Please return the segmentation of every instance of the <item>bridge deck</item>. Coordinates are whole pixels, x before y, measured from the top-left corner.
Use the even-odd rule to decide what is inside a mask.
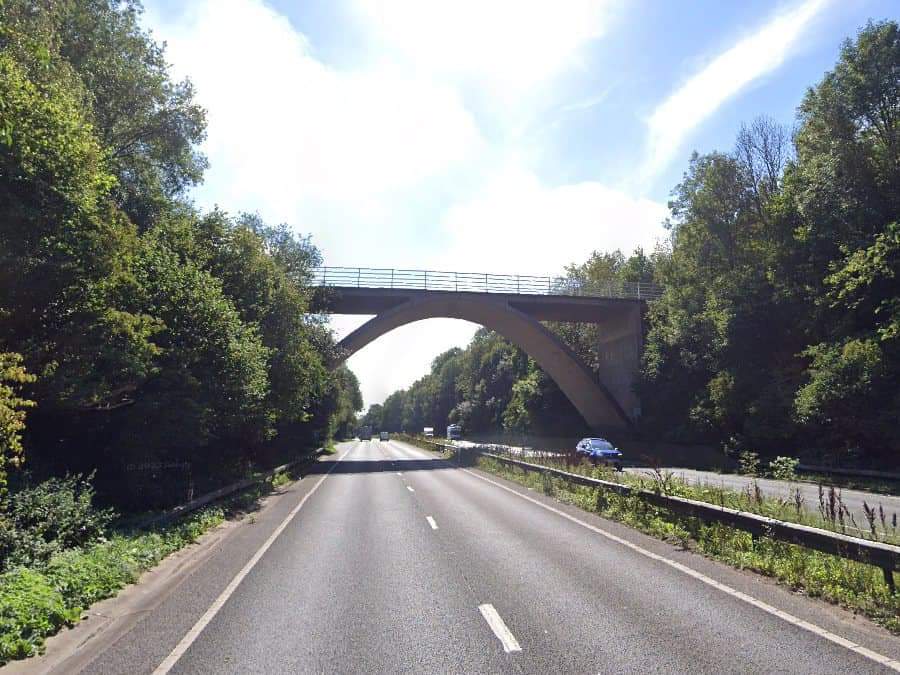
[[[594,298],[611,298],[641,300],[653,300],[661,295],[662,289],[654,284],[637,282],[584,283],[573,279],[561,277],[510,275],[487,273],[340,267],[321,267],[313,269],[313,283],[317,285],[345,288],[362,288],[386,290],[413,290],[503,294],[507,295],[556,296]]]
[[[508,303],[512,307],[540,321],[582,322],[593,323],[612,321],[639,308],[642,301],[635,299],[504,293],[491,293],[491,300]],[[336,314],[371,315],[379,314],[410,300],[422,300],[439,296],[449,297],[476,296],[484,297],[485,293],[406,289],[341,287],[331,286],[315,303],[319,309]]]

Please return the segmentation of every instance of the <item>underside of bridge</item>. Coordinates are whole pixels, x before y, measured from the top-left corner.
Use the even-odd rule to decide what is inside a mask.
[[[430,318],[457,318],[480,324],[500,334],[529,354],[558,385],[593,430],[628,428],[641,411],[633,389],[641,350],[641,304],[638,300],[582,297],[420,290],[331,287],[323,290],[314,309],[330,313],[376,315],[340,342],[344,360],[382,335],[402,325]],[[596,374],[566,345],[540,321],[567,321],[599,324],[601,331],[601,367]]]

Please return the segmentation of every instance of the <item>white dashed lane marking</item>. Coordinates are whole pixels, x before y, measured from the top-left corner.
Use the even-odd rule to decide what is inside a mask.
[[[701,582],[778,618],[895,671],[900,672],[900,662],[848,640],[817,625],[803,620],[707,576],[687,566],[655,553],[562,511],[491,479],[477,474],[467,469],[460,470],[480,480],[491,484],[539,507],[556,514],[648,558],[652,559],[676,569]]]
[[[486,603],[477,607],[492,630],[503,646],[505,652],[509,653],[521,651],[521,648],[515,637],[509,629],[492,604]]]

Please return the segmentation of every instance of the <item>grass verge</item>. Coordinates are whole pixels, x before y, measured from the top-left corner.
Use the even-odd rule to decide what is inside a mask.
[[[900,497],[900,481],[862,477],[827,475],[804,471],[798,473],[798,480],[831,486],[843,489],[849,489]]]
[[[103,541],[58,552],[44,562],[14,568],[0,574],[0,665],[12,660],[26,658],[43,652],[46,637],[78,622],[84,611],[94,603],[117,594],[123,587],[136,581],[143,572],[153,567],[170,554],[188,545],[226,519],[239,517],[259,508],[260,499],[301,477],[301,466],[279,472],[217,505],[207,506],[169,525],[145,529],[120,529]]]
[[[843,501],[841,490],[832,486],[820,486],[817,502],[810,504],[799,489],[795,488],[788,497],[767,495],[754,479],[745,490],[730,489],[712,482],[696,483],[680,479],[674,470],[647,470],[642,473],[616,472],[605,466],[594,466],[585,460],[574,463],[566,463],[557,455],[538,455],[511,458],[629,486],[757,514],[783,521],[806,525],[857,537],[896,545],[900,544],[900,524],[897,513],[886,511],[874,502],[871,507],[864,503],[865,515],[855,515]]]
[[[17,567],[0,575],[0,664],[42,652],[45,638],[66,626],[76,623],[85,609],[95,602],[115,595],[123,586],[135,582],[142,572],[154,566],[169,554],[196,540],[199,536],[224,521],[223,507],[212,507],[198,512],[175,524],[158,530],[116,534],[106,541],[81,549],[72,549],[58,553],[43,565],[33,568]]]
[[[900,634],[900,594],[891,595],[884,582],[881,569],[763,537],[754,541],[749,534],[721,524],[708,524],[698,519],[685,517],[648,504],[636,497],[624,497],[610,491],[572,484],[562,479],[506,465],[489,458],[482,457],[477,460],[477,467],[608,519],[617,521],[661,539],[669,541],[740,569],[749,569],[772,577],[795,591],[818,597],[866,615],[895,634]]]

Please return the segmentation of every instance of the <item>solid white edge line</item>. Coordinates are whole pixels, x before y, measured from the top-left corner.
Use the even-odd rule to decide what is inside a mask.
[[[349,448],[316,483],[312,488],[291,511],[216,599],[159,666],[153,671],[153,675],[166,675],[190,647],[200,634],[220,610],[241,583],[291,521],[337,465],[341,461],[355,448]]]
[[[522,651],[520,645],[499,614],[492,604],[487,603],[479,605],[478,609],[496,636],[500,641],[506,653]]]
[[[783,620],[895,671],[900,673],[900,661],[885,656],[831,632],[817,625],[803,620],[707,576],[687,566],[650,551],[600,528],[585,522],[569,514],[493,480],[479,475],[468,469],[460,469],[464,472],[478,479],[489,483],[598,534],[612,541],[622,545],[644,556],[669,566],[682,572],[705,584]]]
[[[429,524],[433,530],[437,530],[438,526],[435,520],[432,516],[426,516],[426,519]]]

